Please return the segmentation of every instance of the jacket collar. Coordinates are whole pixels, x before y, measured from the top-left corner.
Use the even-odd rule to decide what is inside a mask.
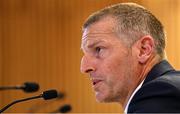
[[[144,84],[154,79],[163,75],[164,74],[174,70],[174,68],[167,62],[169,61],[163,60],[162,61],[156,64],[147,75],[147,76],[143,84]]]

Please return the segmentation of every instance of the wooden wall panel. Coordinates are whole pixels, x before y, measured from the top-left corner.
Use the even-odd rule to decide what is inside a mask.
[[[126,0],[114,0],[112,1],[106,0],[32,0],[0,0],[0,45],[0,85],[13,85],[20,84],[26,81],[35,81],[40,84],[41,88],[38,92],[30,94],[23,93],[22,91],[1,91],[0,96],[0,107],[1,107],[15,99],[36,95],[49,88],[53,88],[66,93],[66,97],[64,99],[54,100],[46,102],[41,100],[35,100],[18,104],[9,109],[7,112],[51,112],[66,103],[71,104],[73,108],[72,112],[122,112],[121,106],[117,104],[107,104],[97,103],[95,100],[94,94],[88,77],[80,73],[79,69],[82,52],[80,51],[81,33],[81,26],[89,14],[105,6],[115,3],[128,1]],[[141,4],[147,7],[160,18],[164,24],[168,34],[168,44],[166,49],[168,57],[171,62],[176,68],[180,68],[180,53],[178,53],[180,40],[179,39],[180,33],[177,32],[180,30],[180,2],[177,0],[171,1],[173,0],[130,0]]]
[[[2,64],[3,66],[2,55],[2,47],[3,43],[2,42],[3,38],[2,33],[3,31],[1,25],[0,28],[0,85],[2,85],[2,80],[3,82],[2,78],[3,72],[2,74],[3,69]],[[3,103],[1,99],[2,99],[2,95],[0,93],[0,104],[1,104]],[[0,17],[0,23],[2,23],[2,19]],[[1,14],[1,10],[0,12]],[[0,105],[0,106],[1,106],[1,105]]]

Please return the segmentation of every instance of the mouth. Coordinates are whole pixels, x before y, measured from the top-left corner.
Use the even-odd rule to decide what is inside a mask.
[[[93,86],[97,85],[98,83],[102,81],[102,80],[95,79],[93,80],[92,81]]]

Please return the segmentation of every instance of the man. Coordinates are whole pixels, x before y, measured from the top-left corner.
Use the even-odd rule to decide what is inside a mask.
[[[117,102],[121,104],[124,108],[125,112],[131,113],[138,112],[180,112],[180,73],[174,70],[170,64],[165,60],[165,54],[164,50],[165,46],[165,39],[166,37],[163,26],[159,20],[156,17],[143,7],[134,3],[121,3],[103,9],[91,15],[86,21],[83,27],[82,43],[81,47],[83,51],[84,55],[81,62],[81,71],[84,73],[88,73],[91,80],[96,97],[97,101],[102,102]]]

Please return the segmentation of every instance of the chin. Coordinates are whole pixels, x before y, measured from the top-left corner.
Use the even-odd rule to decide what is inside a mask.
[[[100,103],[107,103],[112,102],[114,101],[110,98],[112,97],[108,97],[110,96],[104,94],[100,94],[96,93],[96,101]]]

